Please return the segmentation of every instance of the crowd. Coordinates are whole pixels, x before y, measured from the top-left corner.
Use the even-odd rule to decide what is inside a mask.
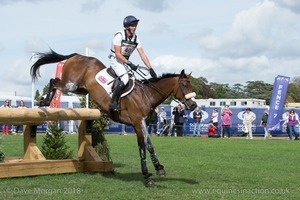
[[[9,133],[10,132],[14,134],[17,134],[19,131],[21,127],[21,125],[15,126],[11,126],[8,124],[2,124],[2,135],[8,135]],[[2,108],[11,108],[11,103],[9,99],[6,99],[3,105],[0,106],[0,110]],[[23,100],[20,100],[19,105],[18,104],[17,108],[26,108],[25,103]],[[9,129],[10,128],[12,129]]]
[[[148,132],[153,135],[163,135],[183,137],[187,135],[187,126],[192,125],[187,123],[188,122],[189,114],[186,109],[184,105],[179,105],[174,107],[171,113],[170,119],[168,121],[164,107],[160,107],[160,111],[156,108],[153,113],[152,118],[150,124],[148,128]],[[227,104],[221,109],[220,116],[217,108],[213,109],[213,110],[210,116],[210,120],[207,125],[207,129],[205,132],[209,138],[229,138],[233,135],[231,134],[232,128],[232,117],[233,113]],[[283,127],[286,127],[287,133],[290,140],[297,140],[299,136],[296,126],[300,124],[298,115],[293,109],[288,112],[284,113],[281,121],[283,121]],[[242,128],[243,134],[239,135],[248,139],[253,139],[253,127],[257,125],[252,124],[256,120],[256,116],[249,107],[243,112]],[[203,127],[202,113],[199,107],[197,107],[190,116],[193,118],[193,125],[192,129],[193,137],[201,137],[201,126]],[[264,140],[270,139],[271,135],[267,128],[268,111],[264,111],[260,121],[259,126],[264,129]],[[219,116],[221,120],[219,125],[219,121],[218,123]]]

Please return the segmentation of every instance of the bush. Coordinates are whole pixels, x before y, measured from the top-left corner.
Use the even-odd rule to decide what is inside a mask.
[[[54,124],[48,126],[48,130],[47,134],[43,137],[43,143],[41,148],[41,152],[42,152],[46,159],[55,159],[55,160],[72,158],[73,152],[67,144],[66,145],[65,135],[63,132],[63,128],[58,126],[58,123],[55,122]]]
[[[0,162],[4,162],[5,156],[4,151],[3,153],[0,149]],[[0,136],[0,145],[2,140],[2,139]]]

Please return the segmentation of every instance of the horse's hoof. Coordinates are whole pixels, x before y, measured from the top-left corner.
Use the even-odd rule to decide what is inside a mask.
[[[163,176],[161,177],[166,176],[166,171],[163,169],[159,169],[161,170],[157,170],[156,173],[158,176]]]
[[[40,107],[44,106],[44,98],[45,97],[41,96],[37,98],[37,102],[36,105]]]
[[[145,179],[145,186],[147,187],[151,187],[155,186],[155,185],[154,181],[150,178],[146,178],[148,179]]]

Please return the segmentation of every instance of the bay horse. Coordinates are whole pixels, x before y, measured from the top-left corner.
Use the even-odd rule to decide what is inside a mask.
[[[45,64],[56,63],[67,59],[62,70],[62,79],[51,79],[50,84],[49,91],[46,98],[41,97],[37,104],[40,106],[49,106],[55,92],[58,89],[65,92],[69,92],[77,94],[85,94],[89,93],[90,97],[97,103],[102,112],[106,113],[112,120],[124,124],[133,126],[136,134],[141,162],[141,167],[145,185],[150,186],[154,185],[154,181],[151,179],[152,174],[148,172],[146,160],[146,149],[148,150],[157,175],[162,176],[166,175],[163,165],[159,161],[152,144],[147,129],[147,125],[149,124],[153,110],[167,98],[172,95],[183,104],[185,104],[187,109],[192,110],[198,105],[191,99],[195,94],[189,81],[190,74],[186,75],[183,69],[180,74],[165,74],[155,80],[152,78],[145,81],[136,81],[135,87],[131,93],[124,97],[120,98],[120,112],[111,112],[109,109],[111,98],[105,90],[99,85],[95,79],[96,74],[101,70],[106,68],[104,64],[96,58],[84,56],[76,53],[68,55],[61,55],[52,50],[47,53],[37,53],[38,59],[31,67],[30,74],[34,82],[40,77],[39,68]]]

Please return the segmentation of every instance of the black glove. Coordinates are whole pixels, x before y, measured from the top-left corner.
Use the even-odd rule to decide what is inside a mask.
[[[157,79],[157,76],[153,69],[154,68],[151,68],[149,69],[151,77],[155,79]]]
[[[131,69],[135,71],[136,71],[138,67],[129,61],[128,61],[127,65],[130,66]]]

